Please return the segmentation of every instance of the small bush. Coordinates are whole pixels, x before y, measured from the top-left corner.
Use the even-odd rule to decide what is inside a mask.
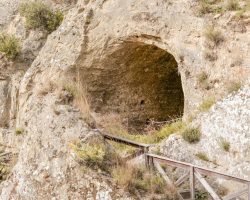
[[[104,143],[97,143],[99,142],[83,144],[82,142],[77,142],[79,143],[72,143],[70,144],[70,148],[76,153],[77,157],[79,160],[79,162],[92,169],[99,170],[99,169],[105,172],[110,173],[113,166],[122,163],[122,160],[119,155],[114,152],[109,151],[107,147],[106,147]]]
[[[19,8],[19,9],[21,16],[25,17],[26,19],[26,23],[27,27],[32,29],[41,28],[46,30],[50,33],[57,29],[57,28],[61,23],[63,19],[63,15],[62,12],[58,11],[53,12],[48,6],[41,2],[31,2],[29,3],[22,3]]]
[[[77,144],[71,144],[71,147],[77,155],[77,156],[86,166],[95,168],[96,167],[101,167],[102,163],[103,163],[105,155],[105,149],[104,145],[100,144],[91,144],[93,145],[85,144],[84,145],[79,143]]]
[[[204,100],[203,101],[200,105],[199,108],[200,111],[205,112],[209,110],[215,103],[215,98],[214,97],[210,97]]]
[[[219,144],[222,149],[227,152],[229,152],[230,148],[230,143],[224,139],[220,139]]]
[[[5,54],[7,58],[12,59],[14,60],[18,55],[19,54],[21,49],[20,44],[18,39],[11,35],[3,34],[4,33],[0,34],[0,52],[4,53]]]
[[[24,133],[24,129],[22,128],[16,128],[15,132],[17,136],[18,135],[22,135]]]
[[[214,43],[212,44],[219,45],[224,39],[220,31],[216,30],[214,26],[209,26],[205,29],[204,36],[210,41]]]
[[[238,0],[228,0],[227,5],[226,6],[227,10],[234,11],[240,9],[239,3]]]
[[[231,81],[227,87],[227,89],[228,93],[232,93],[237,91],[241,88],[241,84],[242,85],[240,81],[232,81],[232,83]]]
[[[205,161],[206,162],[210,162],[210,161],[206,154],[202,152],[200,152],[195,155],[195,156],[201,160]]]
[[[210,89],[210,86],[207,73],[205,72],[203,72],[199,74],[197,78],[198,78],[198,82],[201,87],[201,88],[206,89]]]
[[[182,138],[186,141],[190,143],[195,143],[199,142],[201,137],[201,133],[199,129],[197,128],[186,128],[182,133]]]

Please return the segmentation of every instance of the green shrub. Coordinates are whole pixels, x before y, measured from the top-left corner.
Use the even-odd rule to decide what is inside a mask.
[[[16,38],[14,36],[1,33],[0,36],[0,52],[1,52],[5,54],[7,58],[11,59],[15,59],[18,55],[19,54],[21,49],[19,40]]]
[[[195,155],[195,156],[201,160],[208,162],[210,162],[210,161],[206,154],[202,152],[200,152]]]
[[[200,111],[205,112],[209,110],[215,103],[215,98],[214,97],[210,97],[204,100],[203,101],[200,105],[199,108]]]
[[[98,170],[99,169],[108,173],[110,173],[112,166],[119,164],[123,161],[122,160],[119,155],[118,155],[114,152],[108,151],[107,147],[102,143],[98,143],[84,144],[80,142],[76,143],[71,143],[70,146],[72,150],[76,153],[77,157],[79,160],[79,162],[92,169]]]
[[[16,128],[15,132],[17,136],[18,135],[22,135],[24,133],[24,129],[22,128]]]
[[[210,41],[214,43],[215,45],[219,45],[224,39],[224,37],[222,35],[220,31],[216,30],[214,26],[208,26],[205,30],[204,32],[204,36]]]
[[[79,143],[79,144],[74,145],[72,144],[71,146],[74,151],[79,159],[87,166],[90,167],[100,167],[102,164],[104,160],[105,154],[105,149],[104,145],[100,144],[94,144],[90,145],[88,144],[84,144],[84,145]]]
[[[199,142],[201,137],[201,133],[199,129],[197,128],[189,128],[191,127],[187,128],[182,132],[182,138],[186,141],[190,143],[195,143]]]
[[[203,72],[199,74],[197,78],[198,78],[198,82],[201,87],[201,88],[205,89],[209,89],[210,87],[210,86],[207,73],[205,72]]]
[[[229,142],[224,139],[220,139],[219,144],[222,149],[227,152],[229,152],[230,148],[230,146],[231,146]]]
[[[26,19],[26,23],[27,27],[32,29],[41,28],[46,30],[50,33],[57,29],[57,28],[61,23],[63,19],[63,15],[62,12],[58,11],[53,12],[48,6],[41,2],[31,2],[29,3],[22,3],[19,8],[19,9],[21,16],[25,17]]]

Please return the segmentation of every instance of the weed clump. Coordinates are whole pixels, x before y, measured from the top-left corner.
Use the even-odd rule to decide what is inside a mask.
[[[167,186],[163,178],[159,175],[153,172],[148,170],[144,167],[140,166],[134,166],[126,164],[123,165],[115,167],[112,171],[112,176],[115,180],[119,186],[128,191],[129,193],[134,194],[138,191],[145,193],[149,193],[152,195],[164,195],[164,197],[168,197],[172,196],[173,197],[175,195],[173,191],[168,190]]]
[[[24,129],[22,128],[16,128],[15,132],[17,136],[18,135],[22,135],[24,133]]]
[[[214,97],[210,97],[204,100],[203,101],[200,105],[199,108],[200,111],[205,112],[209,110],[215,103],[215,98]]]
[[[214,26],[209,26],[205,29],[204,34],[204,35],[208,41],[212,42],[213,44],[217,46],[218,45],[224,40],[224,38],[219,30],[216,30]]]
[[[198,82],[201,88],[206,89],[210,89],[210,86],[208,78],[208,74],[205,72],[203,72],[199,74],[197,78],[198,78]]]
[[[224,139],[220,139],[219,144],[221,148],[222,149],[227,152],[231,151],[230,150],[230,146],[231,146],[229,142]]]
[[[0,33],[0,52],[4,53],[5,54],[7,58],[14,60],[18,55],[19,54],[21,49],[19,40],[15,37],[14,36],[2,33]]]
[[[232,93],[238,91],[241,87],[242,85],[240,81],[232,81],[232,83],[231,81],[227,87],[227,89],[228,93]]]
[[[182,138],[186,141],[190,143],[195,143],[199,142],[201,137],[201,133],[199,129],[197,128],[189,128],[191,127],[187,128],[182,132]]]
[[[210,162],[210,160],[207,155],[203,152],[200,152],[195,155],[195,156],[201,160],[205,161],[206,162]]]
[[[104,143],[97,143],[99,142],[93,143],[89,143],[85,144],[81,142],[77,142],[79,143],[71,143],[70,146],[77,156],[79,162],[90,168],[97,170],[99,170],[99,169],[108,173],[110,173],[112,166],[119,164],[121,161],[121,157],[120,159],[119,155],[114,152],[109,151],[107,147],[106,147]]]
[[[62,12],[58,11],[53,11],[45,4],[41,2],[32,2],[28,3],[22,3],[19,8],[20,15],[26,18],[26,23],[27,27],[32,29],[41,28],[49,32],[50,33],[57,29],[58,27],[61,23],[63,19],[63,15]]]

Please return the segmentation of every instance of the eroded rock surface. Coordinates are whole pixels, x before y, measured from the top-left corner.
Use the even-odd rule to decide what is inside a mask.
[[[114,184],[106,177],[93,172],[83,173],[69,145],[72,141],[79,140],[93,133],[81,118],[79,110],[71,106],[60,103],[57,93],[54,89],[42,95],[38,92],[44,89],[48,83],[56,81],[61,78],[66,78],[70,82],[80,77],[87,88],[93,106],[108,105],[100,108],[106,112],[115,110],[119,113],[123,113],[122,106],[131,91],[136,101],[147,105],[148,101],[142,102],[144,95],[149,101],[149,107],[158,100],[158,87],[152,87],[149,97],[143,89],[141,79],[138,85],[131,87],[122,81],[126,76],[127,64],[132,67],[143,65],[149,68],[153,66],[162,67],[166,65],[148,54],[137,63],[137,58],[130,59],[129,49],[138,50],[134,47],[137,43],[160,49],[176,61],[167,67],[177,67],[181,78],[184,101],[184,117],[193,112],[206,96],[221,97],[226,94],[226,86],[228,81],[242,80],[243,86],[250,75],[249,64],[249,57],[250,48],[248,39],[249,25],[244,23],[243,31],[239,31],[230,14],[225,14],[214,19],[210,16],[203,18],[196,15],[194,9],[197,5],[197,1],[193,0],[166,1],[162,0],[151,1],[119,0],[101,0],[91,1],[79,0],[66,15],[61,26],[46,38],[39,30],[27,32],[23,25],[23,19],[16,15],[7,30],[19,36],[23,42],[22,49],[25,62],[0,65],[6,74],[6,66],[11,65],[14,72],[10,76],[0,77],[0,111],[1,127],[3,120],[7,121],[12,130],[4,129],[0,131],[1,140],[14,148],[19,154],[15,166],[9,179],[1,184],[0,198],[4,200],[11,199],[117,199],[133,199],[123,191],[118,190]],[[200,119],[203,136],[201,143],[190,147],[178,136],[172,136],[162,144],[162,152],[169,156],[179,160],[192,161],[194,153],[200,150],[206,150],[211,157],[215,157],[222,171],[226,170],[235,175],[249,177],[249,141],[249,90],[248,85],[239,93],[219,102],[212,111]],[[224,36],[225,40],[218,48],[213,49],[219,59],[211,62],[203,57],[207,49],[207,42],[203,35],[204,30],[209,23],[214,23]],[[198,87],[197,76],[203,71],[209,72],[210,89],[205,90]],[[217,140],[220,136],[226,138],[232,145],[235,152],[225,153],[218,149]],[[6,7],[5,11],[0,13],[8,12],[4,24],[8,24],[12,16]],[[19,136],[15,135],[15,128],[21,128],[25,131]],[[117,91],[116,87],[111,90],[110,86],[116,82],[122,91]],[[119,97],[106,98],[105,93],[113,93]],[[163,75],[160,70],[148,75],[159,76]],[[118,76],[121,72],[120,80],[116,81],[114,74]],[[151,79],[144,74],[145,82]],[[149,82],[149,86],[154,86],[155,82]],[[129,83],[136,83],[136,77]],[[16,1],[8,1],[14,5]],[[127,50],[121,49],[125,45]],[[139,70],[138,73],[147,73]]]

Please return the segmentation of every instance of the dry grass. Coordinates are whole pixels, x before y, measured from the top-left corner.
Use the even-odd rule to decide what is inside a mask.
[[[213,97],[207,97],[209,98],[202,100],[204,101],[200,104],[199,109],[200,111],[205,112],[209,110],[215,103],[215,98]]]
[[[4,53],[8,59],[10,59],[14,60],[19,54],[21,50],[20,42],[19,41],[15,36],[2,33],[0,33],[0,52]]]
[[[112,171],[112,175],[115,180],[120,187],[132,194],[136,194],[136,192],[139,192],[145,194],[148,196],[150,195],[154,200],[154,195],[162,195],[163,198],[171,199],[175,197],[176,193],[172,190],[168,188],[164,180],[160,175],[156,174],[153,172],[148,170],[144,167],[142,166],[138,166],[125,164],[120,166],[115,167]]]
[[[231,146],[229,142],[224,139],[220,139],[219,142],[219,144],[221,148],[222,149],[227,152],[231,151],[230,150],[230,146]]]
[[[203,152],[198,152],[195,156],[201,160],[202,160],[206,162],[210,162],[210,160],[207,155]]]
[[[74,151],[77,157],[79,162],[90,168],[95,170],[99,170],[99,169],[105,172],[110,173],[113,166],[119,165],[119,164],[123,162],[119,155],[115,152],[111,152],[104,143],[103,143],[99,141],[95,141],[95,142],[86,143],[80,142],[73,142],[69,144],[70,148]]]
[[[121,117],[117,114],[112,113],[99,118],[98,122],[98,126],[102,128],[107,132],[111,134],[117,135],[128,139],[133,140],[138,142],[151,144],[152,143],[157,143],[168,137],[170,135],[174,133],[181,132],[186,126],[186,124],[180,120],[175,121],[172,123],[164,125],[159,131],[155,131],[154,133],[146,134],[148,133],[144,134],[129,133],[126,127],[123,123]]]
[[[232,93],[237,91],[241,88],[242,84],[240,81],[233,81],[229,82],[229,84],[227,86],[227,91],[228,93]]]
[[[61,86],[62,84],[62,91],[66,91],[69,95],[70,96],[65,95],[67,96],[63,95],[67,98],[71,98],[72,96],[73,105],[77,107],[81,111],[83,120],[89,124],[91,126],[95,126],[95,123],[91,114],[91,110],[89,102],[87,95],[87,89],[80,82],[78,83],[71,82],[64,80],[63,79]],[[65,101],[68,102],[68,100]]]
[[[182,138],[186,141],[190,143],[195,143],[199,142],[201,137],[201,133],[199,129],[200,128],[195,128],[187,127],[182,133]]]
[[[203,71],[203,72],[200,73],[197,78],[198,80],[198,82],[201,88],[204,89],[210,89],[210,86],[208,78],[208,74],[207,73]]]
[[[239,10],[240,8],[240,6],[238,0],[228,0],[227,2],[226,9],[232,11]]]
[[[219,30],[215,30],[217,29],[213,26],[209,26],[205,28],[204,35],[207,40],[211,42],[215,45],[217,46],[222,42],[224,41],[224,38],[222,34]]]

